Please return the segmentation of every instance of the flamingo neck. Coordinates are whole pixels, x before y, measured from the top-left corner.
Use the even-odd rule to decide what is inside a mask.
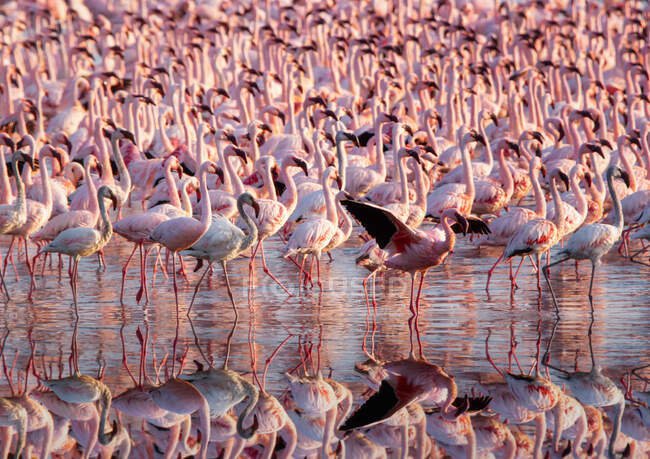
[[[558,231],[558,237],[562,237],[564,233],[565,223],[565,212],[563,203],[559,192],[557,186],[555,178],[552,178],[550,183],[551,187],[551,192],[554,203],[554,208],[555,212],[553,222],[556,226]]]
[[[383,140],[382,129],[383,123],[376,121],[375,142],[375,152],[376,170],[382,179],[385,180],[387,171],[386,168],[385,156],[383,150]]]
[[[171,162],[165,169],[165,178],[167,182],[168,194],[169,200],[171,205],[178,208],[182,208],[177,185],[174,177],[171,170]]]
[[[209,191],[207,186],[207,182],[206,178],[207,174],[207,169],[204,162],[200,169],[200,174],[199,181],[200,179],[201,201],[201,217],[200,221],[204,232],[208,230],[211,223],[212,217],[212,211],[211,207]]]
[[[330,178],[331,174],[326,174],[323,181],[323,190],[325,202],[326,210],[326,214],[327,220],[336,224],[338,219],[336,209],[330,184]]]
[[[400,199],[400,203],[408,208],[409,202],[409,190],[408,186],[407,173],[404,164],[405,157],[399,156],[398,159],[398,169],[400,184],[401,195]]]
[[[283,195],[286,199],[284,203],[287,210],[287,215],[291,214],[295,208],[297,204],[298,198],[297,188],[293,176],[288,172],[289,164],[283,162],[281,170],[281,176],[282,180],[286,187]]]
[[[230,159],[232,157],[237,155],[229,152],[224,155],[224,162],[226,169],[226,175],[228,175],[231,181],[233,190],[236,195],[240,195],[246,191],[243,183],[241,179],[235,170]]]
[[[538,172],[535,167],[531,167],[530,176],[531,181],[534,195],[535,199],[535,210],[537,217],[541,218],[545,218],[547,210],[547,206],[545,198],[544,193],[540,184]]]
[[[43,197],[43,205],[45,206],[47,215],[50,216],[52,209],[53,204],[51,186],[49,174],[47,164],[50,161],[45,161],[48,157],[42,157],[40,164],[40,172],[41,182]]]
[[[463,181],[466,188],[466,193],[473,202],[475,193],[475,187],[473,177],[473,172],[470,154],[465,143],[461,142],[460,146],[461,152],[461,156],[463,168]]]
[[[5,161],[4,150],[0,147],[0,204],[10,204],[13,200],[13,193],[8,175]]]
[[[514,182],[511,170],[505,159],[504,149],[500,149],[499,154],[500,179],[504,186],[507,201],[509,201],[514,191]]]
[[[588,205],[587,198],[585,194],[582,190],[578,178],[577,173],[571,174],[571,181],[570,186],[571,190],[574,194],[576,199],[576,209],[582,218],[585,219],[588,211]]]
[[[242,200],[238,198],[237,203],[238,211],[242,218],[248,230],[247,234],[241,242],[239,249],[240,251],[244,251],[251,247],[257,240],[258,236],[258,230],[257,226],[247,212],[244,211],[244,205]]]
[[[114,135],[111,139],[111,143],[113,154],[117,167],[120,179],[116,184],[126,197],[131,190],[132,181],[128,170],[126,166],[122,155],[119,149],[118,140]]]
[[[612,200],[614,211],[614,220],[613,225],[616,229],[619,236],[622,232],[624,223],[624,219],[623,212],[620,199],[617,195],[614,186],[613,180],[613,176],[611,170],[607,175],[607,184],[610,195]]]
[[[621,136],[618,141],[618,155],[625,171],[628,173],[629,177],[630,185],[629,189],[633,192],[637,192],[637,184],[635,175],[633,167],[625,153],[625,138]]]
[[[223,168],[224,172],[224,179],[221,188],[228,193],[232,193],[233,189],[231,175],[231,169],[226,164],[226,159],[224,156],[222,147],[220,141],[215,137],[215,141],[217,154],[217,158],[219,165]]]

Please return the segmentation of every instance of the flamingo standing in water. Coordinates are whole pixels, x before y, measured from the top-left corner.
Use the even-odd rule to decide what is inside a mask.
[[[564,248],[558,253],[559,259],[544,268],[544,273],[557,309],[557,302],[555,294],[548,278],[548,274],[550,267],[571,259],[580,260],[590,259],[592,265],[591,277],[588,296],[592,303],[592,290],[596,267],[600,264],[602,258],[620,238],[623,230],[624,220],[621,202],[614,188],[614,178],[621,178],[628,187],[630,183],[628,173],[616,166],[607,168],[606,175],[608,189],[612,199],[614,211],[614,224],[596,223],[584,226],[571,235]]]
[[[535,254],[537,261],[537,283],[538,291],[541,291],[540,276],[540,269],[541,255],[547,252],[561,239],[565,223],[564,214],[564,207],[557,186],[557,180],[563,181],[568,188],[568,177],[560,169],[556,169],[551,172],[551,192],[554,200],[555,212],[553,221],[543,218],[538,218],[528,221],[512,235],[502,254],[488,273],[488,281],[486,285],[486,291],[489,287],[489,282],[492,272],[501,261],[508,261],[516,255],[522,257]],[[516,278],[519,267],[511,279],[512,287],[516,287]]]
[[[272,156],[267,156],[260,159],[264,176],[264,183],[271,198],[257,200],[258,208],[255,216],[250,216],[258,229],[258,240],[251,256],[248,275],[252,275],[255,257],[259,248],[261,256],[263,270],[272,279],[289,295],[291,294],[269,269],[266,263],[263,241],[275,234],[280,230],[296,207],[298,196],[294,179],[288,172],[289,167],[298,167],[308,176],[308,165],[304,160],[294,155],[287,155],[281,161],[280,176],[286,187],[284,204],[279,201],[274,187],[271,171],[275,161]]]
[[[30,166],[33,166],[32,158],[21,151],[13,153],[12,160],[12,168],[16,182],[16,198],[13,204],[8,204],[0,205],[0,234],[9,234],[16,229],[24,225],[27,220],[27,204],[25,194],[24,184],[18,170],[18,161],[22,159],[29,162]],[[4,273],[0,271],[0,281],[7,297],[9,300],[9,294],[4,281]]]
[[[70,276],[71,287],[76,314],[77,294],[78,264],[81,257],[89,256],[101,250],[108,242],[112,236],[112,226],[106,210],[105,198],[111,199],[115,208],[117,204],[116,196],[108,186],[104,185],[97,192],[97,198],[99,205],[101,220],[101,228],[99,231],[93,228],[80,227],[76,228],[69,228],[59,233],[53,241],[43,248],[42,252],[46,253],[51,252],[69,255],[73,261]]]
[[[199,168],[199,173],[200,189],[202,198],[201,211],[201,221],[197,220],[191,217],[182,217],[172,218],[162,222],[151,232],[150,239],[165,246],[172,254],[173,279],[176,307],[176,312],[178,317],[178,291],[176,277],[176,257],[179,252],[189,248],[198,241],[209,229],[212,218],[212,214],[210,200],[206,180],[206,175],[211,172],[216,173],[217,169],[216,165],[210,161],[204,161]]]
[[[237,199],[237,208],[248,229],[247,235],[223,215],[215,215],[208,231],[190,248],[182,252],[182,254],[192,256],[198,259],[197,270],[201,267],[203,260],[207,260],[209,265],[197,283],[188,311],[189,314],[202,281],[206,274],[212,270],[212,266],[215,261],[221,262],[225,277],[228,294],[236,316],[238,315],[227,272],[227,262],[235,258],[252,246],[258,238],[258,230],[256,225],[249,215],[244,211],[244,205],[251,206],[258,217],[260,208],[258,203],[250,193],[243,193]]]
[[[454,248],[456,237],[452,222],[456,222],[463,233],[471,232],[482,233],[489,231],[486,224],[479,220],[471,229],[468,221],[456,208],[448,208],[442,212],[440,226],[433,231],[426,231],[410,228],[390,211],[381,207],[367,203],[343,199],[342,203],[353,216],[361,223],[371,236],[375,238],[380,248],[388,251],[388,257],[385,262],[386,267],[410,273],[411,279],[410,311],[415,315],[418,308],[424,277],[430,268],[440,265]],[[416,298],[414,294],[415,277],[418,273],[421,275]]]

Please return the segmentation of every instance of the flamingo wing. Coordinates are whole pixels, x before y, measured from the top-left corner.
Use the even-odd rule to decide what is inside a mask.
[[[381,384],[378,391],[373,395],[350,416],[340,428],[341,431],[347,431],[376,424],[387,419],[399,410],[413,401],[413,398],[401,398],[397,391],[391,385],[388,381],[384,380]]]
[[[407,243],[418,241],[422,236],[402,222],[390,211],[381,207],[368,203],[350,200],[342,200],[341,202],[346,208],[364,227],[372,237],[376,239],[380,248],[384,249],[391,243],[395,245],[396,249],[400,252]]]

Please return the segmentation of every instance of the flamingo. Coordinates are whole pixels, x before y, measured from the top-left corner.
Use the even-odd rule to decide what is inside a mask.
[[[320,289],[322,290],[322,284],[320,278],[320,258],[321,254],[329,245],[333,237],[337,234],[338,226],[338,217],[333,195],[330,186],[330,181],[337,180],[338,185],[342,185],[342,180],[337,171],[333,166],[329,166],[325,171],[322,178],[322,189],[325,197],[326,207],[326,218],[320,217],[312,217],[302,222],[297,226],[287,242],[284,254],[284,258],[297,254],[304,254],[303,263],[303,267],[306,256],[310,254],[315,258],[317,270],[317,281]],[[301,274],[304,272],[301,266]]]
[[[80,227],[67,229],[58,234],[48,245],[43,248],[42,252],[47,253],[58,253],[68,255],[72,258],[73,263],[70,275],[70,280],[73,297],[73,301],[76,308],[77,302],[77,289],[78,265],[80,258],[89,256],[99,251],[109,242],[113,232],[111,223],[107,213],[104,199],[110,199],[115,207],[117,203],[116,198],[112,190],[108,186],[104,185],[97,192],[97,200],[99,204],[99,210],[101,217],[101,228],[99,231],[93,228]]]
[[[206,274],[211,270],[214,262],[220,262],[225,275],[227,290],[236,316],[238,314],[229,281],[226,264],[247,250],[258,240],[258,230],[256,224],[244,210],[244,205],[252,207],[257,218],[261,207],[252,195],[248,193],[244,193],[237,198],[237,208],[248,230],[245,234],[240,228],[233,224],[225,216],[215,215],[208,231],[194,244],[188,249],[184,250],[181,254],[194,257],[198,259],[197,270],[201,265],[203,260],[207,260],[209,265],[197,283],[188,311],[190,313],[195,297],[198,292],[201,283]]]
[[[629,185],[629,175],[624,171],[616,166],[612,166],[607,169],[606,174],[608,189],[611,196],[614,208],[614,224],[596,223],[584,226],[571,235],[564,248],[558,253],[559,259],[544,268],[544,273],[557,308],[556,298],[548,277],[550,267],[561,263],[569,259],[580,260],[590,259],[592,265],[591,275],[588,296],[591,303],[593,299],[592,291],[596,268],[601,262],[602,257],[611,249],[621,236],[624,223],[620,198],[616,194],[613,181],[616,177],[622,179],[626,185]]]
[[[188,249],[195,243],[208,231],[212,217],[211,206],[206,181],[206,177],[207,173],[212,172],[216,173],[216,165],[210,161],[204,161],[199,168],[199,177],[201,194],[203,198],[201,208],[201,220],[199,221],[191,217],[181,217],[171,218],[162,222],[152,230],[150,237],[151,240],[164,246],[172,253],[173,281],[177,317],[179,308],[178,301],[178,291],[176,277],[176,256],[180,251]]]
[[[380,248],[389,252],[385,264],[387,268],[395,269],[409,273],[411,277],[411,292],[409,306],[411,311],[414,316],[418,308],[424,277],[429,269],[442,264],[454,247],[456,239],[455,231],[452,227],[451,221],[457,223],[464,234],[470,231],[479,233],[488,231],[487,225],[479,220],[475,228],[470,228],[469,222],[457,209],[449,208],[442,212],[440,228],[436,231],[429,232],[410,228],[388,210],[371,204],[355,201],[345,200],[341,202],[353,216],[361,223],[371,236],[375,238]],[[414,296],[414,286],[417,273],[421,274],[417,294],[417,300]]]
[[[468,131],[463,125],[457,131],[457,138],[462,160],[462,166],[464,171],[462,184],[455,184],[451,183],[439,187],[433,190],[427,197],[427,216],[431,216],[441,218],[444,211],[451,208],[458,209],[458,212],[463,215],[468,215],[471,210],[475,195],[475,188],[473,176],[472,162],[467,147],[469,143],[474,142],[485,143],[485,139],[479,134],[473,130]]]
[[[537,276],[537,288],[541,293],[540,276],[540,268],[541,255],[547,252],[560,240],[565,224],[564,211],[557,185],[557,181],[562,180],[568,188],[568,178],[560,169],[555,169],[550,173],[551,185],[551,190],[556,210],[553,221],[543,218],[536,218],[527,222],[514,233],[509,240],[503,252],[488,273],[488,281],[486,285],[487,290],[491,273],[500,262],[509,260],[515,256],[522,257],[535,254],[538,269]],[[511,280],[514,289],[517,272]]]
[[[43,384],[49,389],[62,401],[66,403],[75,405],[84,404],[91,404],[94,402],[99,402],[100,411],[98,431],[98,439],[100,444],[105,445],[109,444],[115,435],[119,431],[117,421],[114,421],[110,432],[106,433],[106,423],[108,419],[111,406],[112,397],[110,389],[102,382],[87,375],[75,371],[73,375],[59,379],[44,380]],[[92,405],[88,405],[91,409],[96,410]]]
[[[292,295],[270,270],[267,265],[263,244],[265,240],[279,231],[285,223],[297,205],[297,189],[293,178],[288,172],[289,167],[298,167],[308,176],[308,164],[301,158],[294,155],[287,155],[282,160],[280,172],[281,178],[287,188],[283,197],[285,202],[280,202],[277,198],[273,184],[271,173],[271,169],[275,161],[272,156],[261,157],[265,185],[270,195],[270,199],[257,199],[258,208],[257,215],[251,217],[258,229],[258,240],[252,254],[249,266],[249,275],[253,270],[255,257],[259,249],[261,255],[263,271],[272,279],[289,295]]]

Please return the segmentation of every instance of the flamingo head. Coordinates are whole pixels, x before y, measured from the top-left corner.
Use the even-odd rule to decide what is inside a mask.
[[[554,179],[559,180],[564,184],[566,189],[569,189],[569,179],[567,175],[562,171],[561,170],[556,168],[551,173],[551,178]]]
[[[290,155],[289,160],[293,163],[291,164],[297,167],[298,167],[304,172],[305,176],[309,176],[309,167],[307,162],[303,159],[295,155]]]
[[[607,170],[607,174],[612,176],[614,178],[618,178],[622,180],[629,189],[630,185],[630,177],[628,173],[624,170],[617,166],[612,166]]]
[[[117,210],[118,202],[117,197],[114,192],[109,186],[105,185],[103,185],[98,191],[98,195],[100,202],[103,198],[107,198],[111,200],[113,208],[113,210]]]
[[[253,209],[255,213],[255,217],[258,217],[260,211],[260,207],[258,202],[256,200],[250,193],[247,192],[240,195],[239,200],[244,204],[248,205],[253,208]]]

